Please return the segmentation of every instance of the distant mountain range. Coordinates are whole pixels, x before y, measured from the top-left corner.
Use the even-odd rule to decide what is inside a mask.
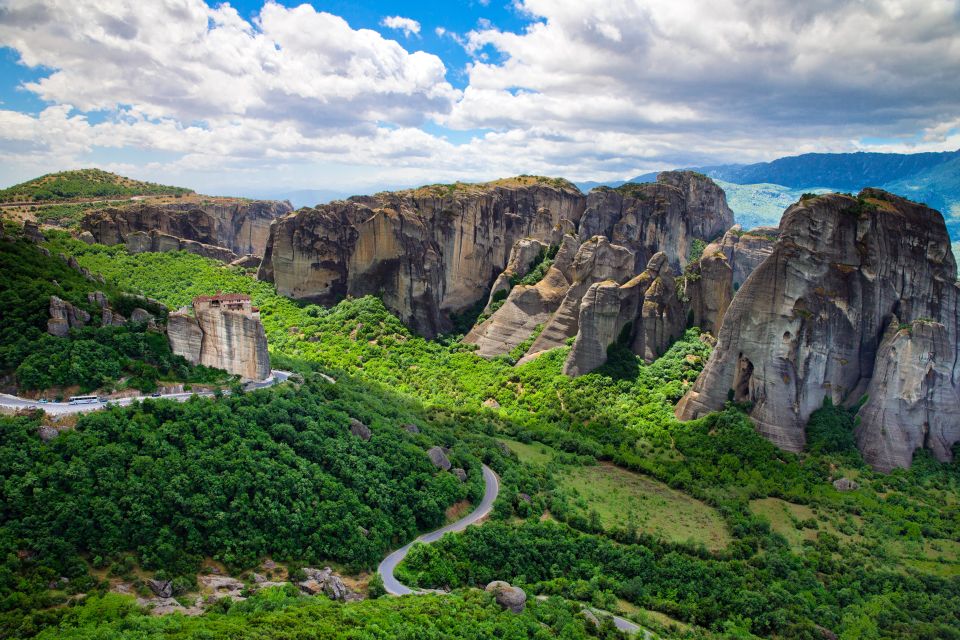
[[[785,207],[797,200],[802,193],[830,191],[856,192],[867,186],[875,186],[928,205],[942,211],[952,238],[960,241],[960,150],[952,152],[905,154],[860,152],[835,154],[815,153],[781,158],[770,162],[696,167],[691,168],[717,180],[725,190],[738,221],[747,228],[764,224],[777,224]],[[629,182],[647,182],[656,179],[657,171],[635,177],[627,181],[577,183],[583,191],[602,185],[614,187]]]

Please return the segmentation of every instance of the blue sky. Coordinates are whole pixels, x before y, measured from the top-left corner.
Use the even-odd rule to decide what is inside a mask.
[[[245,0],[224,4],[190,0],[4,0],[0,17],[0,184],[8,185],[47,171],[92,166],[214,193],[274,194],[293,189],[315,189],[336,194],[440,181],[489,179],[520,173],[558,175],[577,180],[622,179],[661,168],[762,160],[811,151],[898,151],[955,150],[960,140],[960,0],[846,0],[817,4],[777,0],[543,0],[435,2],[268,2]]]

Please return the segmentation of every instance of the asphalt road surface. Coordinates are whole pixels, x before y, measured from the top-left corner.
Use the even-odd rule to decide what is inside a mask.
[[[215,396],[212,391],[198,391],[167,394],[162,394],[157,397],[147,395],[132,397],[112,399],[105,403],[96,402],[87,404],[71,404],[67,402],[50,402],[42,403],[37,400],[19,397],[7,394],[0,394],[0,406],[14,410],[25,409],[42,409],[50,415],[64,415],[94,411],[109,405],[125,406],[148,398],[159,399],[171,399],[183,402],[195,395],[200,396]],[[270,376],[263,381],[247,383],[244,388],[251,390],[265,388],[286,380],[292,373],[273,369]]]

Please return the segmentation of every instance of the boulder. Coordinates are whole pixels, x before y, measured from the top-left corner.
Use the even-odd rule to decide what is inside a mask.
[[[161,598],[168,598],[172,597],[172,582],[168,580],[163,581],[151,578],[147,580],[147,585],[152,592],[157,596]]]
[[[835,489],[841,492],[845,492],[857,490],[859,488],[859,484],[855,481],[847,478],[838,478],[832,482]]]
[[[939,460],[951,459],[951,446],[960,439],[960,424],[958,336],[956,266],[943,216],[930,208],[876,189],[865,189],[856,197],[840,194],[804,198],[786,210],[771,253],[747,278],[730,304],[720,330],[717,346],[700,377],[676,407],[677,417],[686,421],[723,407],[728,398],[753,404],[750,415],[762,435],[785,450],[801,451],[805,443],[805,424],[827,397],[835,404],[854,403],[866,393],[870,398],[860,410],[856,439],[866,461],[880,470],[909,465],[916,448],[929,448]]]
[[[412,434],[417,434],[421,432],[418,426],[414,424],[405,424],[400,427],[405,431]]]
[[[443,450],[439,447],[436,446],[431,448],[426,452],[432,464],[437,468],[445,471],[450,470],[452,465]]]
[[[45,242],[46,239],[41,231],[39,226],[35,221],[29,220],[25,220],[23,224],[23,234],[26,239],[32,242],[37,243]]]
[[[77,235],[77,239],[86,244],[90,245],[95,244],[96,240],[93,235],[93,234],[88,231],[82,231]]]
[[[503,609],[511,611],[514,613],[522,613],[525,607],[526,599],[526,594],[522,589],[515,587],[504,581],[492,581],[485,588],[486,592],[493,594],[495,600]]]
[[[42,425],[37,428],[37,432],[40,438],[44,442],[48,442],[56,438],[59,434],[59,430],[54,427],[45,425]]]
[[[466,471],[462,468],[453,468],[452,473],[462,482],[466,482],[468,475]]]
[[[154,315],[143,309],[138,307],[131,312],[130,321],[135,323],[148,322],[154,322],[155,318]]]
[[[262,260],[261,256],[249,254],[240,257],[229,263],[229,266],[247,269],[258,269]]]
[[[487,398],[482,404],[485,408],[494,409],[500,409],[500,404],[496,399],[492,398]]]
[[[372,433],[368,426],[358,420],[351,418],[350,423],[350,433],[364,441],[369,441],[371,437]]]

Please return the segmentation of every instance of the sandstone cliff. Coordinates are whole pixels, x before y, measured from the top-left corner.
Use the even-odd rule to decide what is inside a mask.
[[[270,375],[270,367],[266,336],[256,308],[251,306],[249,296],[237,294],[220,294],[213,296],[203,296],[193,300],[193,315],[186,307],[170,314],[167,327],[171,350],[192,363],[222,369],[239,376],[243,381],[262,380]]]
[[[687,420],[721,408],[727,399],[752,403],[751,415],[760,433],[785,450],[799,451],[805,444],[805,422],[827,396],[836,404],[869,394],[869,401],[861,410],[857,439],[867,461],[879,468],[909,465],[915,447],[928,447],[941,459],[949,458],[949,448],[960,436],[956,414],[958,365],[958,293],[956,267],[942,216],[938,212],[878,190],[865,189],[858,198],[837,194],[805,199],[786,210],[771,254],[749,275],[730,304],[720,330],[717,348],[697,382],[677,406],[677,417]],[[915,330],[908,333],[893,330],[891,323],[901,321]]]
[[[691,172],[663,172],[658,175],[657,182],[639,184],[629,183],[614,189],[601,187],[591,191],[587,198],[587,205],[579,227],[579,233],[582,241],[596,235],[606,236],[613,243],[630,249],[635,255],[635,273],[642,271],[652,256],[662,251],[676,271],[686,267],[694,239],[710,241],[727,231],[733,224],[733,214],[727,204],[723,190],[707,177]]]
[[[258,277],[275,283],[280,294],[330,305],[345,296],[379,295],[393,312],[423,335],[432,336],[450,327],[448,313],[465,309],[486,297],[493,280],[506,268],[513,245],[523,237],[548,243],[564,225],[579,222],[586,198],[569,182],[540,178],[522,177],[479,185],[439,186],[353,198],[296,212],[274,221]]]
[[[86,215],[81,225],[97,242],[110,245],[125,243],[131,245],[131,236],[140,233],[133,242],[140,251],[165,251],[183,249],[218,259],[229,261],[246,254],[262,256],[266,247],[271,222],[278,217],[289,213],[292,209],[288,202],[213,199],[198,201],[157,205],[145,203],[119,208],[111,208],[92,212]],[[202,249],[197,245],[203,245],[212,248]]]

